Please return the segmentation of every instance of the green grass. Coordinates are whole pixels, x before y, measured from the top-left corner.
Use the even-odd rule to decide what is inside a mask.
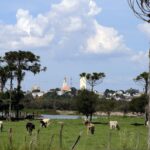
[[[60,126],[59,121],[63,121],[64,123],[63,133],[62,146],[62,150],[71,150],[72,146],[76,140],[80,132],[82,131],[81,137],[76,147],[76,150],[147,150],[147,128],[143,125],[135,126],[130,124],[139,123],[137,124],[143,124],[145,119],[137,117],[125,117],[127,118],[119,117],[112,117],[111,120],[118,120],[121,128],[120,130],[110,130],[108,125],[105,123],[108,123],[108,119],[104,117],[99,118],[92,121],[102,124],[95,124],[96,130],[94,135],[87,135],[85,126],[83,124],[83,120],[79,119],[77,120],[53,120],[51,125],[47,128],[40,128],[39,121],[32,121],[36,126],[36,130],[34,130],[33,135],[29,136],[26,130],[25,126],[28,120],[16,122],[4,122],[4,131],[0,135],[0,150],[56,150],[60,150],[59,141],[59,136]],[[13,129],[12,146],[9,143],[8,131],[11,127]],[[39,128],[40,130],[39,134],[36,133]],[[52,145],[49,144],[52,139]]]

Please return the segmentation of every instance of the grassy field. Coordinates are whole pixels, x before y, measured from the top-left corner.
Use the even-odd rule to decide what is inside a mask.
[[[0,150],[57,150],[71,150],[72,145],[74,144],[80,132],[82,132],[81,137],[75,149],[78,150],[147,150],[147,128],[143,124],[145,119],[138,117],[111,117],[111,120],[118,120],[121,128],[120,130],[110,130],[108,124],[108,119],[104,117],[101,117],[92,121],[96,123],[95,124],[96,130],[94,135],[87,135],[85,126],[83,124],[83,119],[74,120],[53,120],[51,125],[47,128],[40,128],[39,121],[31,121],[35,123],[36,129],[30,137],[27,132],[25,126],[28,120],[15,122],[4,122],[4,131],[0,135]],[[64,125],[62,135],[62,148],[60,148],[60,135],[59,137],[61,125],[59,123],[60,121],[64,121]],[[11,127],[13,131],[12,134],[12,146],[9,136],[9,132],[8,132]],[[38,129],[40,129],[39,134],[37,132]]]

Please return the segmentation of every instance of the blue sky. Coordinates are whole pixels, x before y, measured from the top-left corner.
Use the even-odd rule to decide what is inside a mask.
[[[34,76],[32,74],[28,73],[23,83],[23,90],[30,90],[33,85],[41,86],[41,90],[45,91],[52,88],[61,87],[63,79],[66,75],[69,83],[72,77],[72,85],[79,89],[79,74],[83,72],[103,72],[107,75],[102,84],[97,86],[96,89],[103,92],[106,88],[116,90],[134,88],[142,90],[142,88],[134,83],[133,79],[142,72],[148,70],[148,60],[147,55],[149,47],[150,30],[149,25],[136,18],[130,9],[126,0],[66,0],[20,0],[14,0],[12,2],[6,0],[0,3],[0,54],[3,55],[6,51],[15,50],[29,50],[41,57],[41,65],[48,67],[47,71]]]

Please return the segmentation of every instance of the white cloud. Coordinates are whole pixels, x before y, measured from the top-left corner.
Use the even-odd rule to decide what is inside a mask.
[[[65,29],[64,27],[64,31],[72,32],[75,31],[73,32],[80,30],[81,30],[84,25],[81,19],[82,18],[76,17],[70,17],[68,20],[68,25]]]
[[[32,17],[27,10],[19,9],[16,15],[17,21],[16,27],[20,30],[24,32],[25,32],[30,35],[32,21]]]
[[[139,29],[149,37],[150,37],[150,24],[146,23],[142,23],[144,24],[139,24],[138,27]]]
[[[79,0],[72,1],[70,0],[63,0],[58,4],[53,4],[52,7],[52,11],[54,11],[58,13],[58,12],[61,13],[65,13],[63,12],[67,13],[65,12],[69,13],[76,10],[79,6]]]
[[[90,12],[89,10],[88,15],[94,16],[95,15],[96,15],[101,12],[102,9],[98,7],[96,3],[94,2],[96,1],[90,0],[89,0],[89,4]]]
[[[148,51],[144,52],[146,51],[139,51],[138,53],[132,54],[131,58],[131,62],[132,61],[139,64],[143,65],[144,63],[144,65],[148,64]]]
[[[123,36],[119,34],[117,30],[112,27],[107,27],[103,26],[97,22],[95,16],[101,12],[101,8],[98,6],[94,0],[63,0],[59,3],[51,5],[50,11],[43,14],[38,14],[37,16],[33,16],[28,10],[18,9],[16,16],[16,22],[14,25],[0,24],[0,36],[4,38],[0,38],[0,49],[22,49],[31,48],[29,49],[36,48],[43,48],[43,47],[52,51],[57,55],[61,55],[61,56],[66,54],[65,51],[69,55],[77,55],[79,53],[85,54],[83,53],[104,54],[108,54],[122,52],[129,50],[125,45],[123,40]]]
[[[128,50],[124,44],[123,41],[123,37],[120,35],[118,33],[114,28],[106,27],[103,26],[99,24],[95,21],[94,23],[95,31],[94,35],[90,35],[90,36],[87,40],[86,44],[86,48],[85,48],[87,52],[94,53],[98,53],[107,54],[112,53],[118,51],[123,51]]]

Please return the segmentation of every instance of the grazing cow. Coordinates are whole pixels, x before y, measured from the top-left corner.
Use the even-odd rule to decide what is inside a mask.
[[[87,126],[90,122],[88,119],[84,119],[84,125]]]
[[[110,130],[111,129],[116,129],[120,130],[120,128],[118,122],[119,121],[109,121]]]
[[[149,121],[147,121],[146,124],[147,127],[149,125]]]
[[[45,127],[46,128],[47,127],[47,123],[42,120],[40,121],[41,127]]]
[[[50,122],[50,119],[49,118],[45,118],[41,120],[45,123],[46,123],[46,126],[49,126]]]
[[[91,123],[87,118],[84,122],[85,127],[86,125],[87,131],[87,136],[89,132],[89,130],[91,134],[94,134],[95,129],[95,125]]]
[[[0,130],[2,133],[3,127],[3,121],[0,121]]]
[[[146,105],[145,110],[145,123],[144,123],[146,127],[148,124],[148,113],[149,115],[148,111],[149,113],[148,109],[148,105]]]
[[[26,128],[30,135],[32,135],[32,130],[35,129],[35,125],[33,123],[29,122],[26,124]]]
[[[95,125],[91,123],[90,122],[87,126],[87,135],[90,130],[91,134],[94,134],[95,129]]]

